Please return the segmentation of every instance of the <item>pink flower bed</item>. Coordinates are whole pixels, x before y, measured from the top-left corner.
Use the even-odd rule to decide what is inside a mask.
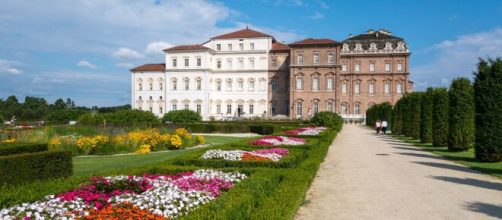
[[[303,145],[307,143],[305,139],[292,137],[278,136],[268,136],[250,142],[251,145],[271,146],[284,145]]]
[[[315,136],[319,134],[327,129],[326,127],[303,127],[305,128],[300,128],[284,132],[285,134],[294,135],[302,135],[311,136]]]

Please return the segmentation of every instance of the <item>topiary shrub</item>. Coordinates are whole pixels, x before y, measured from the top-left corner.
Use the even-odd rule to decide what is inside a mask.
[[[475,77],[474,86],[475,120],[475,154],[477,159],[489,162],[496,162],[502,160],[502,59],[500,58],[485,60],[481,59],[477,67],[477,72],[474,73]]]
[[[269,135],[274,133],[274,128],[273,126],[259,125],[252,125],[250,126],[249,127],[249,131],[253,133],[261,134],[262,135]]]
[[[314,115],[310,121],[310,123],[320,126],[326,126],[331,128],[335,130],[336,131],[340,131],[342,128],[344,121],[342,117],[337,114],[333,112],[319,112]]]
[[[433,120],[433,133],[432,137],[433,141],[432,142],[433,146],[446,146],[448,138],[448,114],[449,104],[448,91],[444,88],[438,88],[434,90],[433,114],[432,116]]]
[[[391,125],[392,123],[392,133],[398,134],[402,134],[402,111],[403,99],[401,99],[397,101],[393,108],[393,115]]]
[[[78,118],[84,114],[88,113],[90,111],[79,109],[64,109],[60,110],[57,110],[47,115],[46,118],[47,119],[49,123],[55,123],[59,124],[66,123],[73,120],[78,120]]]
[[[120,110],[112,113],[97,113],[99,114],[90,113],[81,115],[78,120],[78,123],[84,125],[100,125],[104,124],[117,125],[139,125],[143,124],[152,125],[159,125],[159,120],[153,113],[148,111],[134,110]]]
[[[448,144],[448,150],[453,151],[459,151],[469,149],[474,141],[474,108],[473,89],[470,80],[463,78],[460,78],[453,80],[449,90],[449,121]]]
[[[432,142],[433,126],[433,116],[434,93],[434,89],[430,87],[426,91],[424,95],[421,103],[420,130],[420,139],[422,143],[430,143]]]
[[[19,143],[13,143],[11,144],[1,144],[0,147],[0,156],[1,156],[24,153],[30,153],[37,152],[48,151],[48,145],[46,144],[39,144]]]
[[[182,123],[190,123],[203,121],[201,115],[196,112],[189,110],[172,110],[174,111],[170,111],[164,115],[161,119],[163,123],[167,122]]]

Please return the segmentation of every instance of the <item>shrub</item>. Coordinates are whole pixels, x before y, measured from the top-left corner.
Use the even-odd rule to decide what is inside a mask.
[[[420,137],[420,125],[421,107],[421,103],[423,95],[423,93],[419,92],[415,92],[410,94],[409,113],[408,111],[406,115],[410,118],[409,122],[409,126],[408,135],[409,136],[415,139],[419,139]]]
[[[4,121],[3,115],[1,113],[0,115],[0,123],[3,123]]]
[[[4,144],[0,145],[0,156],[4,156],[14,154],[29,153],[47,151],[48,149],[48,145],[46,144],[39,144],[19,143],[13,143],[11,144]]]
[[[474,91],[475,113],[475,152],[476,158],[483,161],[494,162],[502,160],[502,59],[501,58],[485,60],[481,59],[477,67],[477,72],[475,72]]]
[[[339,131],[342,129],[343,123],[343,118],[337,114],[333,112],[319,112],[314,115],[310,121],[310,123],[320,126],[326,126],[331,128],[335,130],[335,131]]]
[[[201,115],[196,112],[189,110],[173,110],[175,111],[170,111],[163,116],[162,118],[162,122],[164,123],[168,121],[176,123],[187,123],[200,122],[202,119]]]
[[[393,111],[393,115],[391,125],[392,123],[392,133],[398,134],[402,134],[402,113],[403,103],[403,99],[400,99],[394,106]]]
[[[46,118],[47,119],[49,123],[60,123],[58,124],[64,123],[68,123],[69,121],[76,120],[82,115],[88,112],[88,111],[80,109],[63,109],[61,110],[57,110],[47,115]]]
[[[266,135],[273,134],[275,129],[274,128],[273,126],[259,125],[253,125],[249,126],[249,131],[253,133],[261,134],[262,135]]]
[[[421,117],[420,130],[420,139],[422,143],[431,143],[432,141],[433,127],[432,129],[433,123],[433,113],[434,95],[433,93],[434,89],[432,88],[428,88],[423,97],[421,104],[421,114],[420,119]]]
[[[448,93],[445,88],[438,88],[434,90],[433,115],[433,136],[432,134],[433,140],[433,146],[443,146],[447,145],[448,131],[448,116],[449,102]]]
[[[474,110],[473,89],[470,80],[463,78],[460,78],[453,80],[449,90],[449,121],[448,144],[448,149],[451,151],[465,150],[471,147],[471,145],[474,141]]]
[[[366,111],[366,125],[370,127],[374,125],[377,120],[384,120],[388,122],[389,129],[392,123],[392,106],[390,103],[386,102],[384,103],[374,105]]]
[[[155,125],[159,124],[159,120],[153,113],[148,111],[134,110],[121,110],[111,113],[94,114],[90,113],[81,115],[78,120],[78,124],[89,125],[99,125],[103,124],[120,125],[131,125],[131,124],[135,125],[140,124]]]
[[[72,158],[70,153],[61,151],[51,152],[46,151],[46,152],[27,153],[4,156],[0,157],[0,184],[19,184],[25,182],[29,182],[37,180],[42,180],[46,179],[71,176],[73,168],[72,165]]]

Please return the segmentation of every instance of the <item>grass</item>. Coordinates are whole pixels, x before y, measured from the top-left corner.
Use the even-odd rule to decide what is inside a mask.
[[[96,175],[110,171],[128,168],[144,167],[145,166],[162,164],[164,162],[184,156],[196,150],[192,149],[187,149],[162,152],[139,155],[140,154],[135,154],[111,156],[73,157],[74,175],[77,176],[87,176]],[[220,136],[205,136],[206,142],[209,145],[218,145],[240,141],[247,138],[226,137]]]
[[[438,147],[434,146],[430,143],[422,143],[418,140],[407,137],[400,135],[391,135],[400,140],[414,145],[434,154],[457,163],[496,177],[502,178],[502,162],[489,163],[480,161],[475,158],[474,148],[472,148],[466,151],[453,152],[449,151],[447,147]]]

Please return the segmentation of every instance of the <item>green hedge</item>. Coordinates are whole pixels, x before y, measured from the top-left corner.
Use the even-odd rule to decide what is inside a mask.
[[[324,111],[326,112],[320,112],[315,114],[312,118],[310,122],[312,124],[320,126],[325,126],[334,129],[335,131],[339,131],[342,129],[343,123],[343,118],[339,115],[337,113]]]
[[[195,111],[187,110],[172,110],[165,114],[164,115],[161,120],[164,123],[170,121],[168,122],[181,123],[189,123],[198,122],[202,121],[202,116],[196,112]]]
[[[153,113],[148,111],[134,110],[121,110],[111,113],[99,113],[95,114],[91,113],[81,115],[78,120],[78,124],[95,126],[98,125],[156,125],[160,124],[160,120]]]
[[[25,182],[29,182],[37,180],[42,180],[46,179],[71,176],[73,172],[72,158],[70,152],[51,152],[47,151],[45,152],[27,153],[4,156],[0,156],[0,184],[19,184]]]
[[[46,144],[41,144],[21,143],[14,143],[10,144],[1,144],[0,147],[0,156],[4,156],[8,155],[26,153],[32,153],[37,152],[48,151],[48,145]]]
[[[475,118],[474,110],[473,89],[470,80],[466,78],[459,78],[454,80],[453,80],[449,90],[449,121],[448,144],[448,150],[455,151],[468,150],[474,142],[474,116]]]
[[[447,146],[448,130],[448,122],[449,100],[448,93],[446,88],[438,88],[434,90],[433,120],[433,146]]]
[[[432,137],[433,117],[432,119],[433,111],[434,97],[433,92],[434,94],[434,89],[430,87],[426,90],[421,103],[421,114],[420,119],[421,117],[420,130],[420,139],[422,143],[431,143],[432,141]]]
[[[248,127],[250,132],[262,135],[267,135],[272,134],[276,131],[275,130],[273,126],[261,125],[252,125]]]

